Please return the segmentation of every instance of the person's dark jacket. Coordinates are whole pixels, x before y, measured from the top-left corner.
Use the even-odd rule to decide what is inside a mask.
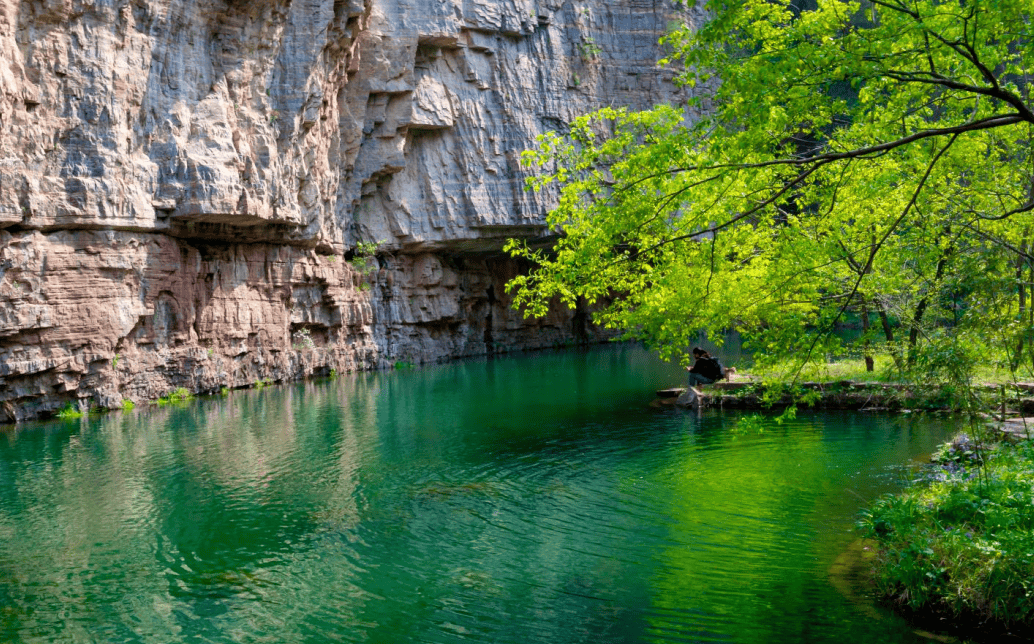
[[[722,378],[721,368],[718,360],[712,357],[706,356],[697,359],[690,371],[698,374],[714,382]]]

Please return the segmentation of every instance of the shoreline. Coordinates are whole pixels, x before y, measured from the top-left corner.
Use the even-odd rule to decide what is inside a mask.
[[[861,560],[849,576],[872,587],[874,601],[897,612],[913,626],[915,634],[936,641],[999,641],[1034,642],[1034,636],[1026,635],[1034,615],[1032,601],[1008,590],[1028,576],[1034,535],[1034,445],[1034,385],[1023,383],[1008,385],[976,385],[977,401],[985,411],[970,414],[974,424],[942,445],[927,463],[916,464],[923,471],[899,492],[879,498],[863,510],[858,526],[869,569],[863,573]],[[653,406],[700,409],[777,410],[795,404],[808,409],[895,413],[966,413],[940,386],[849,381],[805,382],[788,391],[786,387],[767,388],[762,381],[717,382],[691,391],[681,387],[658,391]],[[988,561],[985,551],[998,553]]]
[[[902,383],[888,383],[847,380],[803,382],[791,389],[781,385],[770,386],[759,380],[722,381],[697,387],[699,405],[680,397],[687,389],[683,386],[656,391],[657,401],[662,405],[668,406],[740,409],[781,409],[796,403],[812,409],[836,409],[861,411],[922,412],[956,412],[951,392],[942,387]],[[987,400],[987,412],[1006,410],[1004,416],[1022,417],[1026,414],[1034,414],[1034,383],[1018,383],[1006,385],[983,384],[973,386],[979,395]],[[1030,430],[1034,436],[1034,422]]]

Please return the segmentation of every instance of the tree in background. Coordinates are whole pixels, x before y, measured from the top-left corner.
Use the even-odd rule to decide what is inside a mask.
[[[560,237],[548,250],[512,240],[508,251],[532,261],[534,270],[509,285],[529,315],[541,314],[550,300],[604,304],[596,320],[647,342],[666,357],[681,357],[701,329],[715,336],[735,328],[752,340],[758,361],[805,363],[845,350],[890,354],[903,374],[968,379],[973,365],[994,360],[1014,368],[1034,366],[1032,286],[1034,282],[1034,170],[1031,146],[1034,122],[1031,95],[1034,55],[1031,0],[795,0],[711,0],[707,24],[678,28],[665,38],[681,83],[696,90],[695,102],[707,115],[688,124],[683,106],[662,106],[642,113],[608,108],[577,119],[565,134],[549,133],[523,159],[541,173],[530,182],[534,188],[559,185],[559,204],[547,221]],[[846,321],[859,321],[865,332],[848,347],[833,330]]]

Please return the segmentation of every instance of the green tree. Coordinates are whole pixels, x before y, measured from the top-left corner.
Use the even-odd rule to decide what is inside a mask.
[[[666,357],[681,356],[701,328],[715,334],[735,327],[753,338],[759,359],[808,361],[844,348],[832,329],[849,317],[863,321],[863,350],[890,352],[900,368],[930,376],[968,375],[968,367],[991,347],[1002,349],[994,357],[1015,367],[1034,360],[1031,344],[1032,212],[1034,205],[1031,80],[1034,52],[1031,0],[811,0],[712,0],[705,25],[680,27],[664,39],[680,81],[694,93],[691,106],[663,106],[643,112],[607,108],[575,120],[566,134],[546,133],[523,159],[539,173],[529,183],[536,189],[559,185],[559,202],[547,221],[559,237],[551,249],[511,240],[507,250],[532,262],[533,271],[509,284],[518,304],[536,316],[555,298],[572,305],[580,298],[602,307],[596,320],[647,341]],[[698,111],[705,115],[690,122],[684,115]]]

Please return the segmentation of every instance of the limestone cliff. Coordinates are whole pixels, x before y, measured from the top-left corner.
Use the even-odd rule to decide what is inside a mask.
[[[545,346],[598,333],[581,312],[557,310],[543,320],[526,320],[510,309],[503,285],[520,268],[498,253],[504,238],[543,236],[550,195],[526,192],[518,155],[543,131],[562,127],[575,116],[600,105],[646,106],[683,99],[655,61],[661,54],[657,41],[672,19],[693,19],[663,0],[0,0],[0,422],[48,413],[69,402],[106,407],[158,397],[179,386],[201,392],[310,375]],[[350,260],[359,242],[378,242],[375,270],[362,273]]]

